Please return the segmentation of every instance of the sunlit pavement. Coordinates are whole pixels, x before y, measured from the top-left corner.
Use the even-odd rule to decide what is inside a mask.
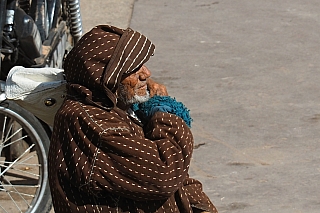
[[[100,1],[94,4],[87,0],[81,0],[85,30],[89,30],[94,25],[102,23],[112,24],[122,27],[130,26],[148,36],[156,45],[155,55],[147,64],[153,75],[154,79],[167,85],[170,95],[183,102],[190,110],[194,121],[192,128],[195,140],[195,149],[189,175],[202,181],[204,190],[216,205],[220,213],[225,212],[250,213],[277,212],[282,213],[319,212],[320,204],[319,200],[320,194],[319,184],[320,172],[319,138],[320,116],[320,57],[319,53],[320,23],[319,13],[320,3],[315,0],[306,1],[298,0],[271,1],[255,0],[228,1],[178,0],[173,1],[163,0],[152,1],[144,0],[136,0],[131,18],[132,1]],[[118,2],[119,8],[113,5]]]

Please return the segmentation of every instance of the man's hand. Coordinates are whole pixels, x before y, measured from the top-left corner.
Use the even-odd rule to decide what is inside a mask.
[[[150,95],[150,97],[152,97],[156,95],[161,96],[168,96],[168,94],[167,90],[165,86],[156,82],[149,78],[147,80],[147,85]]]

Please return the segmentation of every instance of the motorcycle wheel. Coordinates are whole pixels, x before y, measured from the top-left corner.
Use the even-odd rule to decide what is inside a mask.
[[[36,117],[13,102],[11,101],[5,101],[0,104],[0,192],[0,212],[8,212],[12,213],[19,212],[29,213],[44,212],[49,212],[52,205],[50,190],[48,180],[47,158],[49,147],[49,137],[43,126]],[[11,153],[10,148],[14,143],[24,144],[23,152],[20,152],[19,157]]]

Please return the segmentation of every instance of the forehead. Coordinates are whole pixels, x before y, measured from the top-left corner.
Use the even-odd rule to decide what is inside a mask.
[[[122,77],[122,81],[126,79],[131,79],[138,78],[138,74],[144,71],[143,67],[145,66],[141,66],[139,67],[132,72],[127,74],[123,74]]]

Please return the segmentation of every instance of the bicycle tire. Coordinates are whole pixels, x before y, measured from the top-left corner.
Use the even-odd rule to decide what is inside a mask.
[[[0,211],[13,213],[18,212],[32,213],[49,212],[52,207],[51,195],[48,180],[47,159],[50,141],[47,133],[39,120],[33,115],[15,103],[7,100],[0,104],[0,152],[1,156],[0,165]],[[10,159],[8,156],[8,148],[12,143],[23,140],[29,146],[22,155],[14,159]],[[14,126],[18,126],[19,130],[13,132]],[[22,138],[13,140],[13,137],[17,137],[17,135]],[[21,200],[14,200],[14,198],[18,198]]]

